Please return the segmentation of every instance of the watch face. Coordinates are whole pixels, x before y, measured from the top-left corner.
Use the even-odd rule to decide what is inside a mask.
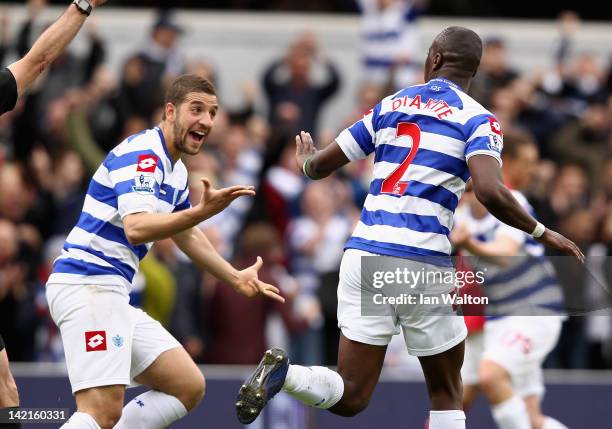
[[[92,7],[88,0],[75,0],[75,5],[84,13],[88,15],[92,12]]]

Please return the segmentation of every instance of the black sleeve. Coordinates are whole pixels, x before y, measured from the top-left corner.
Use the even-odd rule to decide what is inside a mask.
[[[0,115],[6,112],[11,110],[15,107],[17,100],[18,95],[17,88],[17,84],[15,79],[13,75],[9,69],[5,68],[0,70]]]

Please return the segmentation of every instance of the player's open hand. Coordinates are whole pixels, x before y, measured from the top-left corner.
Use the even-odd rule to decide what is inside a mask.
[[[210,218],[223,210],[232,202],[236,199],[242,196],[255,196],[255,191],[253,186],[248,186],[238,185],[220,189],[215,189],[207,178],[200,179],[205,187],[200,202],[197,206],[197,208],[201,214],[203,220]]]
[[[263,282],[258,279],[258,270],[263,266],[263,261],[261,257],[257,257],[257,261],[251,266],[239,272],[234,287],[238,293],[242,294],[248,297],[253,297],[257,295],[262,295],[280,302],[284,304],[285,300],[280,294],[279,289],[274,286],[267,283]]]
[[[574,256],[584,263],[584,258],[585,258],[583,253],[576,244],[562,235],[550,229],[546,229],[544,233],[541,237],[536,240],[547,246],[551,247]]]
[[[313,139],[309,133],[303,131],[298,135],[296,135],[296,161],[299,169],[302,170],[304,163],[308,158],[314,155],[317,151],[314,145]]]

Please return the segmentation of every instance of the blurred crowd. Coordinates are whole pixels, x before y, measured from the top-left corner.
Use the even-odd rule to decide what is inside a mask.
[[[199,272],[170,240],[159,241],[143,261],[130,298],[170,330],[198,363],[255,364],[269,343],[288,347],[292,358],[304,364],[335,364],[337,352],[336,289],[343,246],[357,220],[370,183],[371,159],[351,164],[332,177],[315,183],[305,180],[294,160],[294,136],[299,129],[312,132],[321,147],[336,136],[318,128],[320,111],[341,87],[344,79],[313,33],[300,34],[259,77],[259,84],[244,84],[244,104],[233,110],[221,109],[204,151],[185,160],[189,170],[191,201],[200,201],[202,177],[208,177],[216,187],[244,184],[257,186],[257,197],[239,199],[221,214],[199,225],[220,252],[238,267],[250,266],[258,255],[266,261],[259,278],[279,286],[288,303],[282,305],[263,299],[246,299],[205,273]],[[57,331],[47,312],[44,284],[66,236],[79,217],[88,181],[109,150],[126,137],[159,123],[165,86],[177,75],[194,72],[215,81],[221,71],[202,59],[189,58],[181,47],[181,31],[170,13],[163,12],[152,25],[147,43],[124,60],[118,75],[105,64],[106,44],[93,27],[88,28],[88,50],[83,58],[69,52],[52,64],[36,88],[20,99],[15,110],[0,117],[0,328],[12,361],[62,360],[63,355]],[[534,134],[542,156],[534,180],[526,191],[542,222],[576,241],[589,257],[585,267],[566,260],[559,268],[568,303],[579,308],[612,304],[610,263],[605,259],[612,249],[612,69],[607,60],[573,50],[573,41],[580,31],[580,18],[569,12],[560,16],[558,49],[549,69],[523,73],[514,69],[503,38],[486,37],[482,63],[470,93],[497,116],[503,127],[520,127]],[[338,131],[361,117],[382,98],[404,85],[421,83],[424,53],[418,51],[418,18],[426,3],[401,0],[361,0],[364,80],[356,92],[355,111],[337,120]],[[612,319],[606,316],[571,317],[565,324],[562,340],[548,365],[566,368],[612,368]],[[8,39],[8,19],[0,13],[0,61],[8,54],[23,55],[44,26],[37,18],[45,0],[31,0],[28,20],[17,24],[16,38]],[[267,100],[267,111],[258,110],[260,98]]]

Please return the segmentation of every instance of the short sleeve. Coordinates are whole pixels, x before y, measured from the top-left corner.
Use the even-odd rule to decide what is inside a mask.
[[[191,206],[189,196],[189,188],[187,187],[182,193],[180,197],[177,202],[177,203],[173,212],[177,212],[185,210],[191,208]]]
[[[501,155],[503,147],[503,135],[500,124],[494,116],[490,114],[480,115],[472,119],[468,127],[468,134],[464,153],[466,160],[475,155],[487,155],[493,157],[502,165]]]
[[[158,156],[151,150],[137,151],[117,156],[110,155],[104,163],[109,172],[110,179],[117,198],[119,215],[123,218],[129,214],[141,212],[157,212],[158,202],[160,195],[160,187],[164,176],[163,167]]]
[[[18,97],[17,84],[16,80],[12,73],[8,68],[0,69],[0,114],[3,114],[11,110],[15,107]]]
[[[370,110],[363,118],[341,132],[336,140],[341,149],[350,161],[352,161],[365,158],[375,150],[375,134],[373,128],[373,119],[374,111]]]

